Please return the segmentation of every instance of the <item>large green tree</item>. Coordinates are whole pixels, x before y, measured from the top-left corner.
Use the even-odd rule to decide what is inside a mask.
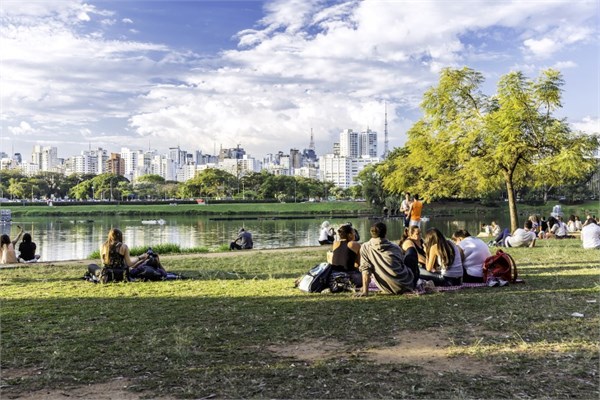
[[[599,143],[597,137],[571,131],[565,120],[554,116],[554,112],[561,107],[562,78],[559,72],[551,69],[543,71],[536,80],[530,80],[520,72],[512,72],[500,78],[496,95],[489,97],[480,92],[484,77],[478,72],[465,67],[461,69],[444,69],[441,73],[439,84],[426,92],[422,104],[424,116],[410,129],[404,155],[388,158],[383,182],[386,189],[397,192],[408,190],[419,193],[426,199],[455,196],[482,196],[503,186],[507,192],[512,230],[519,227],[515,192],[518,187],[526,185],[536,187],[558,183],[563,184],[577,180],[595,168],[595,162],[590,156]]]

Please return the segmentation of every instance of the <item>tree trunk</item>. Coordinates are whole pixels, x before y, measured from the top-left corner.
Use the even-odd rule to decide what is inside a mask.
[[[508,198],[511,227],[510,231],[513,232],[517,229],[519,225],[518,218],[514,189],[512,181],[512,177],[508,176],[505,179]]]

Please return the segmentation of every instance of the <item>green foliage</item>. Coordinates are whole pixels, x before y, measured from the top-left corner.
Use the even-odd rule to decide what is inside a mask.
[[[406,190],[418,193],[426,200],[455,197],[484,197],[504,186],[508,196],[512,231],[518,227],[515,192],[524,186],[545,187],[557,184],[566,184],[580,180],[594,170],[596,163],[590,156],[598,145],[598,138],[572,132],[565,121],[554,117],[552,113],[560,107],[562,78],[559,72],[551,69],[542,72],[536,81],[531,81],[520,72],[512,72],[499,79],[497,95],[488,98],[479,91],[484,79],[480,73],[465,67],[459,70],[445,69],[441,72],[439,84],[425,93],[422,105],[424,116],[408,131],[408,141],[403,151],[393,154],[378,170],[382,172],[384,188],[395,194]]]

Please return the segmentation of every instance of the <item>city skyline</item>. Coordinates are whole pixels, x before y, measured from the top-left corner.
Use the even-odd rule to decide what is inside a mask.
[[[1,39],[0,70],[0,152],[28,154],[35,144],[57,147],[64,158],[92,146],[118,151],[121,147],[166,149],[177,145],[207,154],[242,143],[247,152],[259,158],[279,150],[306,149],[312,128],[317,153],[326,154],[342,129],[379,131],[379,149],[383,149],[384,113],[387,109],[390,150],[404,144],[407,130],[422,115],[418,106],[426,89],[437,83],[440,68],[469,66],[485,75],[484,93],[493,95],[498,77],[516,69],[535,79],[543,68],[554,67],[562,71],[565,81],[562,109],[556,115],[567,118],[573,128],[590,133],[599,132],[599,33],[600,3],[596,1],[408,1],[178,1],[126,1],[118,2],[66,0],[30,1],[4,0],[0,5]]]

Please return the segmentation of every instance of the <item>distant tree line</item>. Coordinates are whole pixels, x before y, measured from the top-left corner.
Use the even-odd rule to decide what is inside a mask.
[[[332,183],[301,177],[274,175],[264,172],[247,174],[239,178],[225,171],[217,169],[207,169],[200,172],[193,178],[185,182],[166,181],[158,175],[144,175],[131,182],[125,177],[113,174],[87,175],[75,174],[67,176],[57,173],[44,172],[32,177],[26,176],[17,171],[9,170],[0,171],[0,198],[27,200],[69,199],[80,200],[130,201],[138,199],[149,200],[204,198],[215,199],[276,200],[282,202],[306,201],[310,199],[320,200],[334,197],[338,199],[355,198],[363,196],[356,188],[345,190],[338,188]]]

